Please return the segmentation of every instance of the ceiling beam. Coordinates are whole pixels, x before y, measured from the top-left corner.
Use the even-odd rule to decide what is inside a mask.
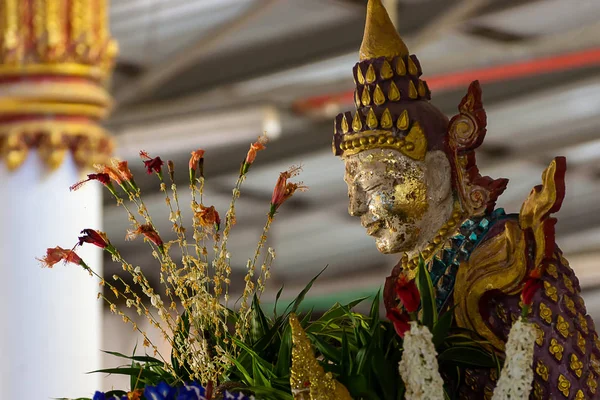
[[[209,33],[204,33],[193,45],[178,53],[176,57],[168,59],[147,71],[130,83],[117,90],[115,94],[115,99],[118,104],[125,104],[130,103],[149,93],[162,84],[168,81],[182,71],[194,64],[209,52],[219,45],[223,40],[231,35],[260,15],[267,11],[278,0],[258,0],[240,15],[231,21],[225,24],[212,29]]]

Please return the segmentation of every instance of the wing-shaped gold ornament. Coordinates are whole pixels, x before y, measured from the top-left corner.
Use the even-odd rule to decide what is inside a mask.
[[[493,333],[484,320],[480,311],[480,302],[484,295],[490,291],[497,291],[509,295],[518,293],[527,272],[526,245],[525,235],[516,221],[507,221],[504,232],[486,241],[475,249],[467,262],[463,262],[458,269],[454,291],[454,298],[457,305],[455,312],[456,322],[459,327],[470,329],[478,333],[495,347],[500,350],[504,350],[504,341]]]
[[[535,251],[534,268],[544,268],[544,262],[552,258],[555,248],[555,229],[556,219],[551,217],[551,213],[556,213],[561,207],[565,194],[565,183],[566,161],[565,157],[556,157],[542,174],[542,184],[534,187],[530,194],[523,204],[521,210],[519,218],[519,224],[523,230],[531,230],[535,243]]]
[[[482,317],[480,310],[480,303],[484,295],[491,291],[498,291],[506,296],[518,294],[529,270],[536,268],[544,269],[547,263],[552,260],[556,248],[554,233],[555,219],[550,215],[559,210],[564,198],[565,190],[564,178],[566,169],[566,160],[562,157],[556,157],[542,175],[542,185],[535,186],[521,208],[519,221],[510,220],[505,223],[503,232],[485,241],[473,251],[468,261],[461,264],[457,274],[454,292],[454,299],[457,306],[455,313],[457,324],[461,327],[472,329],[480,334],[499,350],[504,350],[504,342],[494,334]],[[529,257],[527,250],[532,243],[534,244],[534,255]]]
[[[291,376],[290,380],[292,392],[295,400],[352,400],[349,393],[345,387],[334,379],[330,372],[326,373],[315,357],[310,340],[301,326],[295,314],[290,315],[290,324],[292,332],[292,339],[293,343]]]

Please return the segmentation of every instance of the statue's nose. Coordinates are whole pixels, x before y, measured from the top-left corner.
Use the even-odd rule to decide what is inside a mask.
[[[365,193],[361,191],[357,190],[351,190],[349,193],[349,200],[348,213],[352,216],[359,217],[365,214],[368,209]]]

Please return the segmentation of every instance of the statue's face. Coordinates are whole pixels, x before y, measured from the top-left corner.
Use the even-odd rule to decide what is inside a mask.
[[[373,149],[345,157],[346,170],[345,179],[348,186],[349,200],[349,214],[360,217],[362,226],[367,229],[367,234],[375,238],[378,250],[386,254],[412,250],[422,238],[423,233],[431,222],[431,214],[441,199],[447,198],[450,193],[450,184],[449,165],[445,156],[426,157],[424,161],[416,161],[394,150],[382,149]],[[440,160],[444,161],[448,168],[435,169]]]

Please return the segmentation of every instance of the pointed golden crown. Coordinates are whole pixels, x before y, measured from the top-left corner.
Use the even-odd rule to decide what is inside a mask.
[[[359,53],[359,61],[353,69],[353,75],[356,86],[355,95],[356,113],[345,112],[335,118],[333,150],[336,155],[349,155],[373,148],[389,148],[397,150],[410,157],[419,160],[424,158],[429,147],[427,138],[426,125],[432,125],[421,120],[423,113],[418,106],[430,99],[430,91],[426,82],[420,79],[422,72],[420,64],[415,55],[410,55],[407,46],[400,37],[380,0],[369,0],[363,41]],[[440,113],[434,119],[445,119]],[[444,125],[443,121],[433,126]],[[435,143],[432,147],[437,147],[440,143]]]
[[[390,59],[399,56],[409,56],[408,48],[400,37],[386,10],[380,0],[369,0],[367,7],[367,16],[363,40],[359,53],[359,60],[361,61],[383,57]]]

